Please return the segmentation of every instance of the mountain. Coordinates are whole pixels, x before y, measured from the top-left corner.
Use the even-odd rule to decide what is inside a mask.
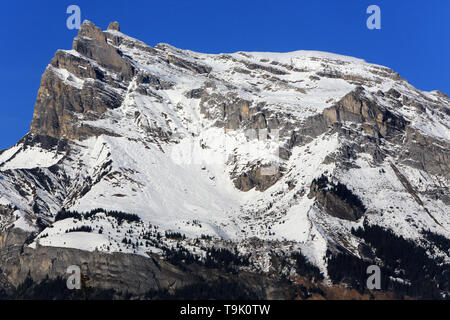
[[[118,22],[111,23],[105,32],[87,20],[82,25],[71,50],[58,50],[43,74],[29,133],[11,148],[0,152],[0,286],[6,295],[32,283],[33,288],[65,277],[68,265],[80,265],[92,288],[140,297],[156,297],[170,294],[181,297],[200,283],[226,281],[224,288],[248,293],[247,297],[267,298],[316,297],[340,297],[330,290],[354,290],[361,295],[379,295],[366,288],[367,266],[378,265],[381,269],[383,294],[393,294],[397,297],[449,298],[450,232],[450,99],[441,91],[425,92],[416,89],[392,69],[349,57],[316,51],[281,53],[243,52],[228,54],[202,54],[161,43],[153,47],[121,33]]]

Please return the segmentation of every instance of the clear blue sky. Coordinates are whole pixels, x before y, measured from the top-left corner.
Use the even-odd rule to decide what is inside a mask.
[[[276,1],[258,0],[221,1],[185,0],[101,1],[89,0],[55,1],[42,0],[38,1],[4,1],[0,8],[0,32],[1,46],[0,55],[1,73],[0,80],[0,149],[12,146],[28,131],[41,76],[57,49],[70,49],[76,31],[66,29],[66,8],[73,3],[81,8],[82,20],[88,19],[104,29],[110,21],[119,20],[123,32],[153,45],[163,41],[177,47],[210,53],[245,51],[273,51],[280,52],[304,49],[326,51],[363,58],[367,61],[391,67],[416,87],[423,90],[440,90],[450,95],[450,0],[347,0],[343,1],[331,0],[280,0]],[[371,30],[366,29],[366,9],[371,3],[381,7],[382,30]]]

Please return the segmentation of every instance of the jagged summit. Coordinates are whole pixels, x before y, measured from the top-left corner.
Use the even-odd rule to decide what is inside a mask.
[[[120,26],[118,22],[117,21],[113,21],[115,22],[112,22],[109,24],[107,29],[110,30],[119,31],[120,33]]]
[[[29,134],[11,148],[0,153],[0,230],[19,229],[29,234],[29,248],[60,247],[112,253],[158,254],[174,240],[161,234],[184,233],[188,252],[202,252],[192,239],[213,237],[210,245],[228,240],[237,245],[242,253],[252,253],[252,270],[274,272],[272,253],[280,256],[299,250],[328,277],[328,252],[342,252],[373,262],[382,259],[368,241],[355,234],[355,228],[383,227],[424,247],[432,246],[429,257],[449,263],[448,252],[424,237],[424,229],[446,239],[450,238],[450,194],[448,188],[450,176],[450,101],[444,93],[419,91],[391,69],[354,58],[314,51],[299,51],[287,53],[240,52],[229,54],[202,54],[161,43],[153,47],[120,32],[119,24],[113,21],[105,32],[85,20],[70,50],[58,50],[43,74]],[[89,232],[65,232],[77,229],[81,222]],[[62,212],[77,211],[71,216],[57,215]],[[135,246],[136,241],[149,241],[148,245]],[[116,211],[138,216],[119,215]],[[266,175],[267,168],[277,169]]]

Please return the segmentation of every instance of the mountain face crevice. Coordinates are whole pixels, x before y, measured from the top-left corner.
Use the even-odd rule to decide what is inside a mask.
[[[449,297],[449,289],[444,282],[420,293],[415,266],[392,271],[392,262],[401,258],[387,256],[380,248],[384,237],[420,253],[430,270],[440,270],[450,264],[449,252],[444,245],[449,238],[450,220],[450,99],[440,91],[424,92],[415,88],[393,70],[358,59],[330,53],[307,51],[283,53],[243,52],[220,54],[205,54],[176,48],[168,44],[148,45],[121,32],[118,22],[111,23],[105,31],[85,20],[70,50],[58,50],[42,76],[29,133],[11,148],[0,152],[0,293],[17,289],[21,283],[65,279],[67,264],[80,264],[96,288],[128,291],[134,298],[143,298],[150,292],[165,295],[201,282],[232,281],[239,288],[243,286],[261,298],[309,296],[305,283],[330,293],[330,279],[365,293],[361,274],[347,274],[345,270],[362,270],[367,263],[378,264],[389,273],[385,290],[408,296],[423,297],[432,292],[434,296]],[[371,239],[374,231],[381,239]]]

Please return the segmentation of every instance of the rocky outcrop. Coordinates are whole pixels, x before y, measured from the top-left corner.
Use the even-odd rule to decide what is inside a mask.
[[[206,74],[210,72],[211,72],[212,68],[211,67],[192,62],[193,61],[188,61],[176,56],[169,54],[168,56],[167,54],[167,59],[168,63],[172,64],[178,67],[189,70],[194,73],[201,74]]]
[[[5,228],[5,226],[10,225],[14,220],[13,213],[15,210],[15,208],[11,206],[5,205],[0,205],[0,232],[3,232]]]
[[[357,88],[356,90],[348,94],[344,97],[334,106],[325,110],[323,114],[328,123],[345,122],[362,123],[365,133],[378,138],[382,137],[389,138],[398,133],[402,133],[405,129],[408,123],[405,119],[400,116],[393,113],[385,108],[370,100],[364,95],[364,88]]]
[[[12,212],[15,210],[10,206],[0,205],[0,215],[5,216],[12,214]]]
[[[53,69],[49,68],[43,75],[36,102],[35,109],[30,131],[39,135],[48,136],[56,138],[77,139],[83,139],[90,136],[94,136],[102,134],[114,134],[107,131],[79,123],[79,115],[82,114],[91,119],[97,119],[103,115],[108,109],[117,108],[122,103],[122,98],[115,92],[105,86],[105,84],[97,80],[85,82],[82,87],[75,87],[70,84],[66,84],[55,72]]]
[[[425,134],[418,130],[412,127],[408,121],[402,117],[380,106],[366,97],[362,88],[356,90],[348,94],[334,106],[325,110],[323,116],[328,124],[349,122],[360,124],[365,134],[376,139],[366,145],[379,146],[382,138],[401,146],[402,150],[401,154],[392,154],[392,156],[398,156],[403,163],[430,173],[439,175],[448,178],[450,170],[450,146],[447,142]],[[398,100],[401,96],[398,91],[391,89],[386,94]],[[382,150],[377,147],[377,154],[370,151],[368,153],[373,155],[375,159],[379,158],[378,153],[388,154],[390,150]],[[352,141],[363,139],[361,138],[353,137]]]
[[[316,202],[325,213],[338,218],[351,221],[357,221],[362,217],[366,210],[366,209],[360,199],[355,195],[344,185],[340,183],[335,184],[330,182],[326,176],[323,176],[318,179],[313,180],[310,189],[309,198],[315,198]]]
[[[200,112],[207,118],[215,121],[216,126],[231,130],[236,130],[241,129],[245,130],[252,129],[267,129],[271,130],[276,129],[283,129],[275,113],[264,108],[264,103],[255,104],[251,101],[240,98],[235,94],[231,93],[225,96],[217,93],[207,94],[203,88],[199,88],[187,93],[191,97],[200,99]]]
[[[269,174],[263,174],[264,168],[271,169],[263,166],[254,166],[249,170],[244,172],[237,175],[232,175],[233,182],[236,188],[240,190],[245,192],[250,190],[254,188],[258,191],[264,191],[276,183],[282,176],[282,172],[279,170],[273,170],[277,172]]]
[[[42,78],[36,101],[34,114],[31,126],[31,132],[44,136],[48,136],[56,138],[79,139],[105,134],[114,135],[112,132],[80,123],[80,115],[87,120],[95,120],[102,117],[107,110],[114,109],[120,106],[123,98],[116,89],[125,89],[134,74],[134,70],[130,62],[121,55],[120,51],[107,43],[106,35],[97,27],[86,20],[81,27],[78,36],[74,39],[73,48],[78,54],[74,54],[61,51],[57,52],[47,68]]]
[[[442,176],[446,178],[450,178],[450,144],[445,141],[428,136],[413,128],[407,126],[404,144],[404,152],[401,154],[400,158],[403,163],[430,173]]]
[[[226,132],[230,130],[242,130],[249,139],[265,138],[261,135],[267,134],[269,137],[274,133],[271,131],[279,129],[279,121],[277,117],[274,113],[264,109],[264,104],[254,105],[252,101],[239,98],[232,94],[226,96],[215,93],[207,94],[205,88],[199,88],[187,92],[186,96],[196,99],[200,99],[200,110],[205,117],[215,121],[215,126],[224,128]],[[278,169],[270,171],[260,164],[254,165],[250,165],[242,172],[236,173],[232,173],[231,177],[236,188],[242,191],[248,191],[254,188],[259,191],[264,191],[277,182],[282,176],[282,172]],[[285,160],[289,158],[290,151],[282,146],[280,146],[279,151],[280,158]],[[285,127],[281,134],[286,134],[287,127]]]
[[[280,69],[269,66],[253,63],[245,62],[244,60],[244,65],[250,70],[261,70],[277,75],[288,75],[289,73]]]
[[[115,72],[122,80],[129,81],[134,73],[134,69],[129,61],[123,57],[120,51],[107,43],[107,37],[104,32],[89,21],[85,21],[81,27],[78,34],[73,43],[73,49],[82,55],[97,62],[101,66],[108,70]]]
[[[152,88],[156,90],[167,90],[173,88],[174,84],[170,82],[162,80],[155,75],[151,74],[143,73],[139,73],[136,78],[136,82],[139,84],[147,85]]]
[[[117,21],[113,21],[115,22],[112,22],[109,24],[107,29],[110,30],[119,31],[120,33],[120,26],[118,22]]]

